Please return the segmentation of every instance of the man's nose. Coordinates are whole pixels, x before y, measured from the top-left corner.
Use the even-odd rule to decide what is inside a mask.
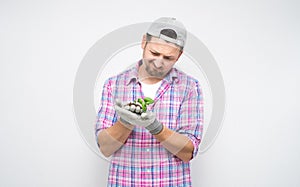
[[[163,59],[161,58],[157,58],[156,60],[155,58],[154,65],[158,68],[162,67],[163,63]]]

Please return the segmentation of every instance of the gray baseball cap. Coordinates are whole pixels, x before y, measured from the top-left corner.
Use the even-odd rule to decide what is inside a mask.
[[[163,39],[164,40],[175,44],[183,48],[186,42],[187,31],[186,30],[183,24],[174,18],[170,17],[161,17],[153,22],[148,29],[147,33],[151,35],[152,36]],[[171,34],[167,34],[171,32]]]

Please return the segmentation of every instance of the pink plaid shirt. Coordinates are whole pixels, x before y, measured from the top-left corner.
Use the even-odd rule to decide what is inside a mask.
[[[144,128],[136,126],[123,146],[112,155],[109,172],[108,186],[119,187],[139,186],[182,187],[191,186],[190,169],[190,163],[185,163],[167,150]],[[186,136],[191,140],[194,146],[193,158],[196,156],[202,135],[203,127],[203,96],[199,84],[197,80],[174,68],[162,81],[162,83],[157,91],[154,104],[150,105],[147,109],[154,112],[161,123],[170,129]],[[100,104],[96,126],[96,137],[101,130],[112,126],[116,122],[118,117],[114,109],[114,99],[118,98],[125,103],[144,96],[138,78],[138,66],[142,63],[139,60],[139,64],[135,67],[125,71],[118,75],[110,78],[104,84],[101,102]]]

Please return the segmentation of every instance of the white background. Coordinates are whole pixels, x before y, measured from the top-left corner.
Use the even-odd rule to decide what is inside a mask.
[[[183,22],[189,31],[198,37],[209,49],[218,63],[225,82],[227,103],[226,116],[222,129],[212,148],[192,161],[193,186],[299,186],[300,160],[300,133],[299,100],[300,91],[299,84],[299,49],[300,45],[299,2],[291,0],[281,1],[276,0],[204,1],[127,1],[20,1],[0,1],[0,112],[0,145],[1,149],[0,160],[0,186],[70,186],[74,187],[91,186],[105,186],[106,182],[108,164],[88,147],[81,136],[74,119],[72,97],[74,80],[78,66],[89,48],[104,35],[122,26],[143,22],[149,22],[161,16],[174,16]]]

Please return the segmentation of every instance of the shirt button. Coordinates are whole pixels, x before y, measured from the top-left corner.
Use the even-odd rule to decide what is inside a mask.
[[[146,151],[149,152],[151,150],[147,148]]]

